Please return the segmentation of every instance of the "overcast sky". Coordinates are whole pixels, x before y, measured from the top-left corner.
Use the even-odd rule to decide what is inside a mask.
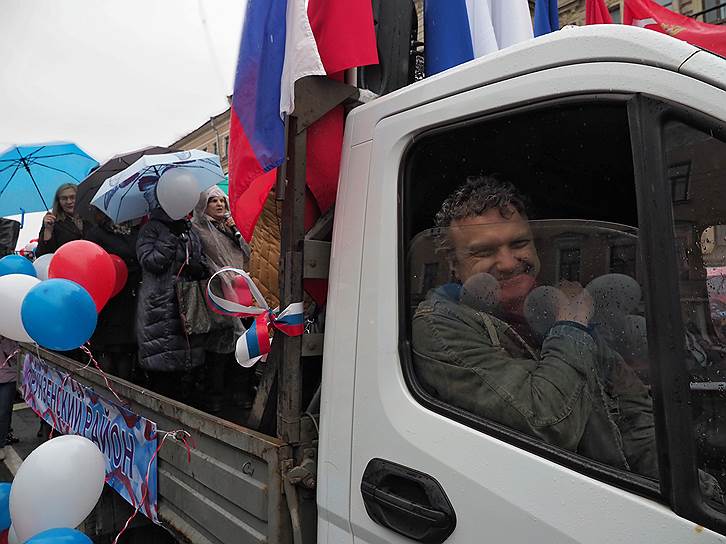
[[[246,0],[0,0],[0,152],[11,145],[57,141],[73,141],[101,163],[115,154],[152,145],[167,145],[228,107],[226,96],[231,93]]]

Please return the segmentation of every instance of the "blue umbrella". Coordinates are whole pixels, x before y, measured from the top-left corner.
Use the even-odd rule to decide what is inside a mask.
[[[70,143],[55,144],[20,146],[12,147],[0,155],[0,216],[4,216],[48,210],[52,203],[56,188],[65,183],[79,183],[98,163],[74,144]]]
[[[221,168],[218,156],[197,150],[193,150],[165,154],[151,155],[144,155],[131,165],[117,174],[105,180],[91,200],[91,204],[101,210],[116,224],[144,216],[159,205],[156,195],[156,186],[161,175],[168,170],[176,168],[184,168],[192,171],[200,193],[215,184],[224,181],[225,177]]]

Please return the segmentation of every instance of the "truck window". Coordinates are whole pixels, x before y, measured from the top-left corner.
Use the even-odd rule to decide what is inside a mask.
[[[658,469],[648,370],[649,366],[633,166],[625,99],[599,96],[581,98],[439,128],[417,138],[404,157],[402,188],[402,261],[405,265],[403,343],[405,372],[412,391],[427,406],[457,420],[573,467],[601,466],[616,474],[657,488]]]
[[[726,143],[708,133],[678,121],[668,121],[664,127],[664,138],[667,173],[672,189],[672,205],[679,272],[680,302],[686,338],[686,369],[690,379],[691,401],[694,431],[699,466],[716,477],[722,488],[726,488],[726,443],[724,429],[726,418],[726,206],[724,187],[726,180]]]

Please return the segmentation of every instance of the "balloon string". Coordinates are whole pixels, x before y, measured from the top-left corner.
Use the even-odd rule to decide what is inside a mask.
[[[77,370],[82,371],[88,369],[92,363],[95,368],[96,368],[103,378],[107,389],[112,393],[122,406],[126,406],[127,403],[120,398],[111,385],[107,375],[102,369],[90,350],[87,346],[82,345],[78,348],[85,353],[89,358],[88,362]],[[70,373],[65,373],[64,377],[61,383],[60,389],[64,389],[67,382],[70,378]],[[48,439],[53,439],[54,428],[51,424],[51,429],[49,433]],[[64,432],[68,432],[69,424]]]
[[[189,335],[187,332],[187,326],[186,317],[184,313],[180,312],[181,317],[184,323],[182,328],[184,333],[187,345],[190,361],[191,359],[191,345]],[[189,258],[188,245],[187,248],[187,257],[185,262],[181,266],[177,274],[175,280],[178,284],[182,272],[184,268],[188,262]]]
[[[65,374],[61,383],[60,388],[62,391],[65,387],[66,383],[70,378],[70,373],[65,373]],[[92,364],[90,359],[84,366],[77,370],[86,370]],[[53,438],[54,429],[53,425],[50,425],[50,431],[48,437],[49,440]],[[66,426],[65,433],[67,434],[70,427],[70,422]]]
[[[187,430],[181,430],[169,431],[157,430],[156,435],[161,434],[162,438],[149,461],[145,477],[145,488],[140,503],[135,505],[134,511],[115,538],[112,544],[117,544],[119,539],[128,528],[131,523],[138,513],[142,505],[145,504],[148,495],[149,485],[149,480],[152,464],[167,439],[171,438],[183,444],[187,452],[187,458],[189,465],[191,462],[191,452],[192,448],[197,448],[192,436]]]
[[[119,401],[121,405],[125,407],[127,404],[127,402],[123,401],[113,388],[109,380],[107,375],[101,368],[99,364],[87,346],[84,345],[79,347],[90,359],[88,364],[92,363],[104,379],[105,384],[108,389],[115,397]]]
[[[4,361],[0,366],[0,368],[3,368],[7,366],[10,360],[11,359],[20,353],[20,349],[16,348],[11,354],[7,356],[7,357]]]

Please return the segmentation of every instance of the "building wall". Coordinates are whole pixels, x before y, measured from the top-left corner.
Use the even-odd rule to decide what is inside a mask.
[[[189,150],[196,149],[219,155],[222,168],[226,175],[228,172],[228,156],[229,138],[230,108],[226,111],[213,117],[208,121],[196,129],[169,145],[169,147],[184,150]]]

